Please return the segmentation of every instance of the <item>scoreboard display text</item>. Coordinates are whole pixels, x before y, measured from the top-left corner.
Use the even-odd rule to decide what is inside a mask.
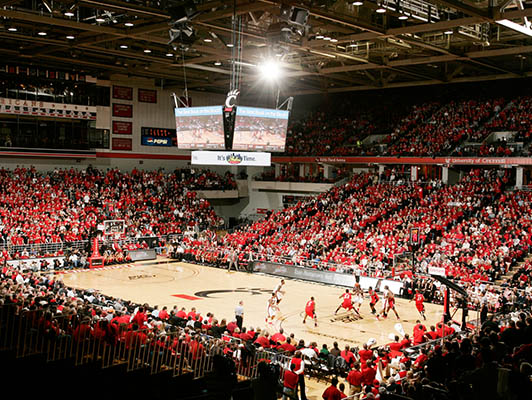
[[[158,128],[145,127],[141,127],[141,145],[146,146],[158,146],[173,147],[177,147],[177,142],[176,129]]]

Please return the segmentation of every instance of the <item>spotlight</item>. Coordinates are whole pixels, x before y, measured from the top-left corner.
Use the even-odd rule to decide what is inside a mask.
[[[449,29],[443,32],[445,33],[443,34],[448,35],[452,35],[454,33],[452,29]]]
[[[174,54],[172,53],[166,53],[166,56],[169,57],[173,57]]]
[[[204,42],[209,43],[213,42],[212,41],[212,39],[208,38],[206,38],[205,37]]]
[[[127,45],[123,44],[119,46],[121,49],[126,49],[129,47]]]
[[[381,3],[376,10],[376,12],[381,14],[386,13],[386,9]]]
[[[324,36],[322,34],[318,34],[316,37],[316,39],[320,39],[318,40],[323,39],[324,39]]]
[[[407,20],[408,18],[408,16],[404,14],[401,15],[397,18],[400,20]]]
[[[213,65],[217,66],[221,66],[223,64],[219,61],[217,61],[213,63],[215,64]]]
[[[272,82],[280,78],[282,74],[282,71],[279,64],[276,60],[269,59],[262,63],[258,65],[259,72],[265,80]]]
[[[351,4],[355,6],[359,6],[363,5],[363,1],[357,0],[356,0]]]
[[[99,23],[104,23],[106,21],[105,18],[104,18],[100,16],[96,18],[95,21]]]
[[[65,14],[64,15],[67,17],[72,17],[76,15],[71,11],[67,11],[63,13]]]
[[[38,32],[38,35],[41,36],[45,36],[48,34],[46,32],[42,31]]]
[[[130,22],[126,22],[124,25],[127,27],[133,27],[134,25],[134,24]]]
[[[74,40],[75,38],[76,37],[72,35],[68,35],[67,34],[66,39],[70,40]]]
[[[7,30],[10,32],[17,32],[17,28],[15,27],[9,27]]]
[[[144,53],[150,53],[153,52],[149,49],[144,49]]]
[[[235,47],[234,46],[234,44],[230,43],[228,43],[225,45],[229,48]]]

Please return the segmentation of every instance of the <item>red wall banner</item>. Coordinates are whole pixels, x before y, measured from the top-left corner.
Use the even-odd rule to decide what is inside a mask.
[[[118,117],[131,118],[132,114],[133,106],[129,104],[125,104],[113,103],[113,107],[112,112],[114,117]]]
[[[122,150],[131,151],[132,149],[132,139],[124,138],[117,138],[113,137],[112,140],[112,150]]]
[[[115,86],[113,84],[112,93],[112,98],[114,99],[129,100],[133,100],[133,87]]]
[[[139,87],[138,92],[138,100],[139,102],[150,103],[157,103],[157,90],[141,89]]]
[[[132,122],[122,121],[113,121],[112,124],[112,133],[115,134],[122,134],[131,135],[132,133]]]

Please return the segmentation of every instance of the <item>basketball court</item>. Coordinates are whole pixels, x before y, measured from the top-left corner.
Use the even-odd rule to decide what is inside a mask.
[[[396,300],[400,321],[393,314],[379,321],[370,313],[369,300],[365,298],[361,308],[362,319],[354,320],[341,309],[335,317],[334,312],[341,302],[339,296],[345,292],[343,288],[287,279],[284,286],[285,294],[280,304],[280,312],[272,325],[266,323],[267,301],[280,278],[243,272],[228,272],[222,269],[173,261],[160,257],[156,260],[90,270],[68,272],[60,275],[65,284],[77,288],[98,290],[104,294],[154,306],[172,308],[176,305],[188,309],[195,307],[203,315],[211,311],[219,321],[225,317],[229,323],[234,317],[234,309],[240,299],[244,301],[244,325],[276,332],[281,326],[287,334],[294,333],[297,340],[304,339],[306,343],[316,341],[319,347],[325,342],[329,347],[336,340],[342,348],[345,344],[360,345],[372,338],[377,339],[377,345],[383,345],[390,342],[389,335],[397,333],[395,326],[399,321],[407,334],[412,334],[412,329],[417,319],[421,318],[413,302],[402,299]],[[311,295],[315,297],[318,328],[308,318],[306,324],[302,324],[304,308]],[[442,315],[442,306],[426,304],[427,327],[439,321]],[[382,295],[376,309],[382,307]]]

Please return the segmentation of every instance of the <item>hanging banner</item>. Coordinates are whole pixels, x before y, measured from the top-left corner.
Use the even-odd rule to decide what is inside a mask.
[[[241,152],[219,151],[191,151],[191,164],[200,165],[213,165],[236,166],[271,166],[271,153],[253,152]]]
[[[112,124],[113,130],[113,134],[122,134],[131,135],[132,133],[132,122],[120,121],[113,121]]]
[[[138,88],[138,102],[151,103],[157,103],[157,92],[156,90],[142,89]]]
[[[114,99],[129,100],[133,100],[133,87],[115,86],[113,84],[112,93],[112,98]]]
[[[131,104],[125,104],[113,103],[112,110],[113,117],[119,117],[130,118],[132,117],[132,113],[133,107]]]
[[[0,98],[0,114],[11,114],[33,116],[39,116],[74,119],[92,120],[96,120],[96,107],[82,105],[66,104],[61,104],[38,101],[11,99],[9,98]]]
[[[124,150],[131,151],[132,149],[132,139],[121,138],[117,138],[113,137],[112,140],[112,150]]]

